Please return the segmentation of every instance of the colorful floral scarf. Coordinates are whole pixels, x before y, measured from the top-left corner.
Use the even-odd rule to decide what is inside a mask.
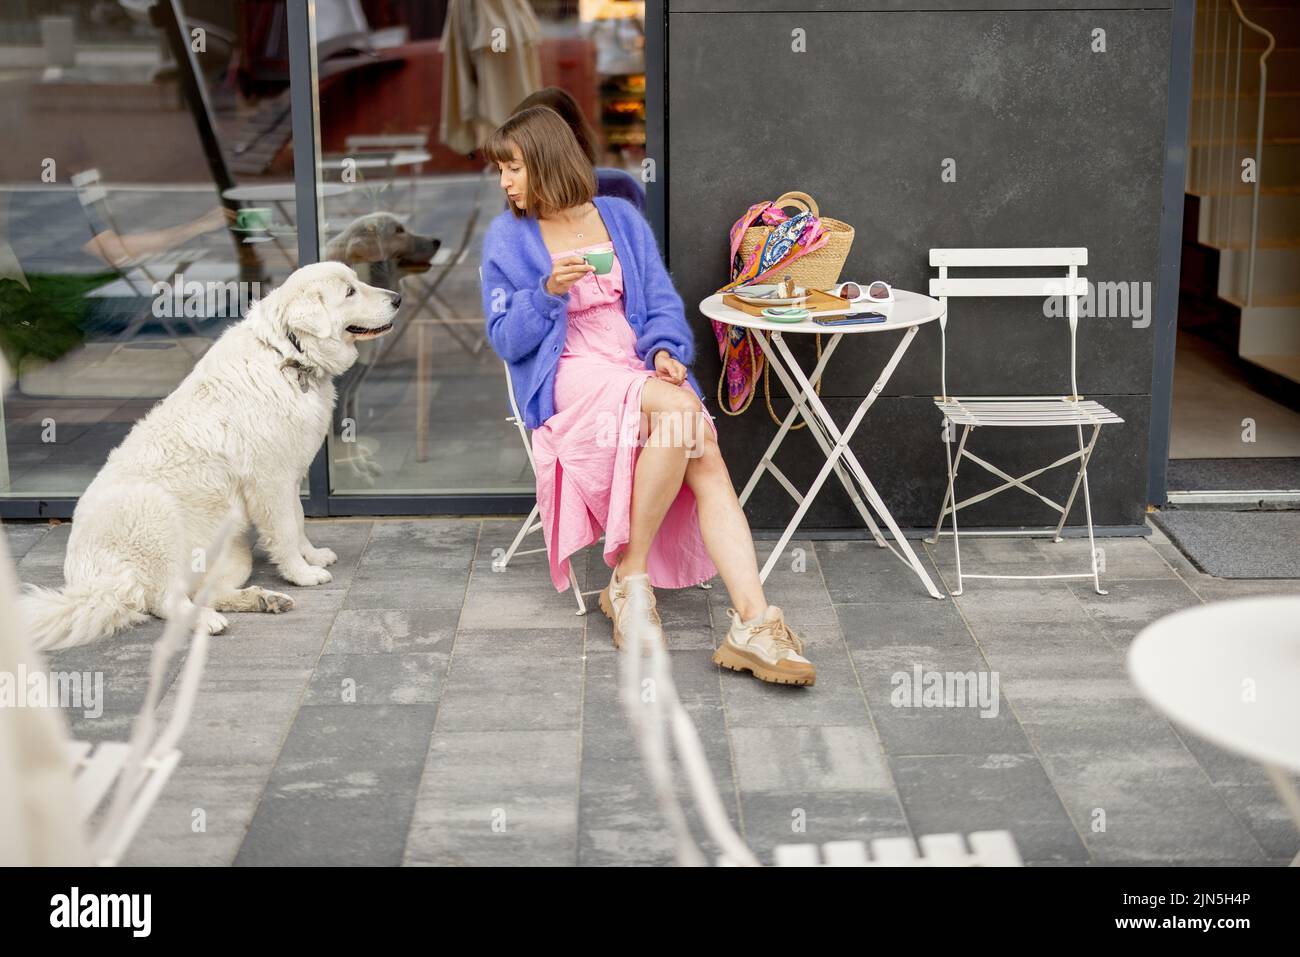
[[[718,291],[723,292],[768,276],[796,259],[825,245],[829,240],[829,234],[818,217],[806,211],[791,217],[769,200],[752,205],[733,225],[730,231],[730,264],[731,280]],[[750,337],[750,330],[713,320],[712,324],[718,343],[727,395],[723,411],[736,415],[746,408],[762,373],[764,357]],[[746,231],[756,220],[771,228],[764,242],[743,262],[741,255],[741,245]],[[723,402],[721,383],[719,384],[719,403]]]

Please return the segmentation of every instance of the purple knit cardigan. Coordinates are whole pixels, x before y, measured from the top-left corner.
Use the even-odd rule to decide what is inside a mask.
[[[569,295],[553,296],[543,286],[551,271],[551,259],[535,217],[518,217],[506,209],[491,222],[485,236],[482,259],[482,292],[487,337],[494,350],[508,365],[517,403],[530,430],[538,427],[554,414],[553,396],[556,367],[566,339]],[[688,367],[687,382],[703,400],[703,393],[689,368],[694,360],[694,335],[684,313],[684,305],[664,265],[649,223],[629,201],[618,197],[597,195],[593,200],[610,235],[623,275],[623,301],[626,317],[636,336],[636,353],[652,371],[656,352],[661,349]]]

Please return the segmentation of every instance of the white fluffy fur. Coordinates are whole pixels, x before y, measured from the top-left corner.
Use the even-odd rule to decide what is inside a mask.
[[[66,586],[56,590],[28,586],[20,607],[37,647],[51,649],[83,644],[154,616],[165,619],[191,606],[192,595],[181,594],[181,581],[232,509],[241,520],[237,533],[220,556],[203,556],[216,583],[211,607],[200,609],[199,622],[212,634],[225,628],[224,611],[287,611],[294,603],[289,596],[257,587],[243,587],[252,567],[247,532],[250,521],[281,575],[291,583],[305,587],[330,582],[335,553],[308,542],[299,494],[300,483],[329,429],[335,396],[333,379],[357,360],[356,340],[379,334],[390,325],[401,302],[393,292],[362,284],[347,265],[328,262],[300,268],[217,340],[175,391],[138,422],[82,495],[75,510],[64,566]],[[309,366],[308,392],[301,391],[298,368],[284,366],[288,359]],[[297,337],[301,352],[289,341],[289,331]]]

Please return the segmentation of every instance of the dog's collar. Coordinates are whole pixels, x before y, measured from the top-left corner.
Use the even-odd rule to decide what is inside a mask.
[[[290,356],[283,359],[280,369],[292,368],[297,370],[297,380],[300,390],[305,394],[310,390],[310,380],[319,370],[315,367],[308,364],[294,357]],[[286,336],[293,347],[301,354],[305,354],[303,349],[298,339],[291,330],[286,330]]]

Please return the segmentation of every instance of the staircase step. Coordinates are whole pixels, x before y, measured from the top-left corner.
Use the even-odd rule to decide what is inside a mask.
[[[1300,273],[1300,245],[1284,248],[1272,248],[1262,247],[1257,250],[1254,280],[1255,297],[1269,297],[1290,296],[1296,292]],[[1250,257],[1248,248],[1227,248],[1220,250],[1220,266],[1218,280],[1218,295],[1227,301],[1244,302],[1248,291],[1249,261]]]
[[[1257,357],[1262,356],[1300,358],[1300,307],[1272,307],[1250,306],[1242,309],[1241,314],[1238,353],[1244,357]]]
[[[1199,204],[1196,238],[1199,242],[1221,248],[1247,244],[1249,239],[1253,204],[1251,195],[1233,195],[1225,196],[1206,196]],[[1286,194],[1261,194],[1259,209],[1259,239],[1261,244],[1274,247],[1300,242],[1300,192]]]

